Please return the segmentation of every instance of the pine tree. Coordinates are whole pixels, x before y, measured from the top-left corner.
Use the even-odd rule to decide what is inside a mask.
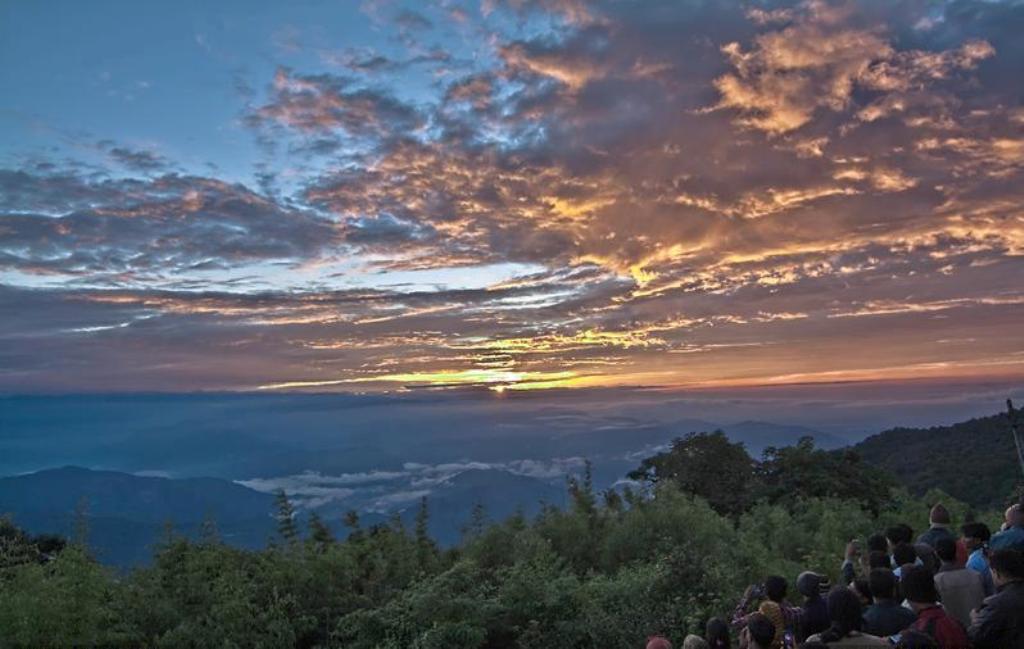
[[[329,528],[319,515],[315,512],[310,514],[309,521],[310,540],[314,549],[319,552],[323,552],[327,547],[334,543],[335,540]]]
[[[415,521],[415,538],[417,549],[417,556],[419,565],[422,570],[429,570],[433,565],[436,559],[436,545],[429,535],[429,512],[427,499],[425,496],[421,498]]]
[[[472,508],[469,521],[462,531],[464,536],[470,538],[477,538],[482,535],[486,527],[487,518],[485,506],[479,500]]]
[[[200,543],[204,545],[218,545],[220,542],[220,535],[218,526],[212,512],[208,511],[201,522],[199,536]]]
[[[294,545],[297,541],[299,536],[298,529],[295,522],[295,510],[283,488],[276,492],[275,503],[277,510],[276,518],[278,526],[278,533],[287,545]]]

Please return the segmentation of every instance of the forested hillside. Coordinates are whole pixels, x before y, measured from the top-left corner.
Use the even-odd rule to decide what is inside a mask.
[[[959,523],[967,506],[933,492],[924,501],[885,487],[880,477],[851,454],[842,456],[843,474],[835,473],[837,457],[805,443],[770,454],[763,462],[752,461],[721,435],[696,435],[678,440],[672,449],[644,462],[637,471],[644,488],[596,492],[587,473],[569,480],[567,508],[548,507],[532,520],[517,514],[503,521],[490,521],[485,511],[476,510],[467,523],[463,543],[444,551],[427,534],[432,513],[429,501],[422,502],[413,526],[396,519],[367,527],[354,515],[347,516],[348,538],[336,541],[321,520],[313,518],[307,531],[297,529],[294,511],[283,493],[277,501],[277,541],[262,552],[226,546],[211,523],[198,541],[169,535],[157,549],[154,564],[119,577],[92,560],[86,543],[74,543],[62,551],[44,551],[40,540],[25,536],[9,523],[0,526],[0,645],[30,646],[109,645],[135,646],[316,647],[457,649],[565,647],[607,649],[638,647],[650,633],[663,633],[676,640],[700,628],[710,616],[728,615],[744,587],[774,573],[794,579],[801,570],[813,569],[836,578],[846,542],[899,522],[925,528],[929,501],[943,499]],[[714,482],[722,467],[702,461],[710,448],[735,459],[728,482]],[[717,488],[741,490],[747,499],[714,498]]]
[[[920,495],[932,488],[938,488],[975,507],[982,508],[1000,508],[1006,504],[1022,481],[1013,440],[1006,415],[999,414],[945,426],[938,426],[926,429],[896,428],[871,436],[853,448],[868,463],[888,471],[915,494]]]

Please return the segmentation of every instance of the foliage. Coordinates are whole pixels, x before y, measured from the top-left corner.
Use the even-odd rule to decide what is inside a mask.
[[[951,425],[920,429],[895,428],[870,437],[853,447],[867,462],[891,473],[915,495],[923,495],[931,488],[938,488],[978,509],[1002,509],[1024,488],[1013,440],[1006,415],[1001,414],[971,420]]]
[[[292,505],[282,493],[276,506],[282,541],[256,553],[225,546],[212,523],[198,542],[168,534],[150,567],[117,577],[97,564],[79,544],[68,547],[51,560],[43,560],[32,539],[9,523],[0,527],[0,646],[88,646],[349,647],[357,649],[506,648],[531,649],[555,646],[616,649],[641,646],[646,636],[661,632],[676,641],[701,628],[710,615],[728,615],[743,587],[773,573],[793,578],[805,568],[837,576],[845,543],[902,520],[921,531],[927,522],[927,502],[896,490],[872,507],[857,486],[866,474],[843,476],[845,462],[859,468],[856,457],[827,454],[808,445],[769,452],[761,463],[749,463],[749,499],[743,503],[716,497],[710,485],[724,488],[727,482],[688,481],[670,472],[711,466],[700,453],[723,444],[717,435],[682,439],[668,456],[643,463],[654,486],[645,493],[596,494],[588,471],[569,482],[570,504],[566,510],[547,508],[532,521],[520,514],[492,524],[478,507],[460,547],[443,551],[426,535],[430,503],[421,501],[413,530],[406,530],[398,520],[364,529],[356,515],[346,515],[347,539],[335,540],[325,522],[312,516],[305,536],[295,525]],[[959,522],[968,507],[937,491],[925,500],[943,500]],[[727,451],[737,472],[748,465]],[[699,452],[687,456],[687,444],[697,445]]]
[[[720,430],[713,433],[693,433],[675,440],[669,450],[644,460],[639,468],[629,474],[630,478],[655,485],[670,481],[683,491],[703,497],[719,513],[734,516],[748,510],[752,502],[762,502],[791,504],[801,499],[816,497],[856,500],[876,514],[880,510],[894,484],[889,476],[862,461],[858,454],[850,450],[832,452],[816,449],[812,437],[803,437],[796,446],[781,448],[767,447],[761,461],[755,461],[748,455],[742,443],[731,443]]]

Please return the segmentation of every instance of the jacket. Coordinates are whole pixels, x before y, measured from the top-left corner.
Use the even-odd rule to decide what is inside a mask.
[[[936,604],[920,611],[916,620],[911,628],[924,633],[935,639],[940,649],[970,649],[967,633],[961,623],[947,613],[941,606]]]
[[[913,611],[903,606],[895,600],[880,600],[867,608],[864,614],[864,632],[877,636],[886,637],[894,635],[911,626],[916,620],[916,616]]]
[[[985,598],[984,585],[982,577],[978,572],[964,568],[955,568],[947,563],[934,577],[935,584],[940,596],[942,604],[946,611],[966,627],[971,624],[970,615],[971,611],[979,607]]]
[[[969,635],[975,649],[1024,649],[1024,582],[1016,581],[1005,585],[994,595],[986,599],[975,622],[970,626]]]

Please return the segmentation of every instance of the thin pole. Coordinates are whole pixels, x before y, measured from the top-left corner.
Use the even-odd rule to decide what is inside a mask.
[[[1013,436],[1016,447],[1018,458],[1022,473],[1024,475],[1024,444],[1021,440],[1017,420],[1017,413],[1012,404],[1012,400],[1007,399],[1007,413],[1010,425],[1011,432]]]

